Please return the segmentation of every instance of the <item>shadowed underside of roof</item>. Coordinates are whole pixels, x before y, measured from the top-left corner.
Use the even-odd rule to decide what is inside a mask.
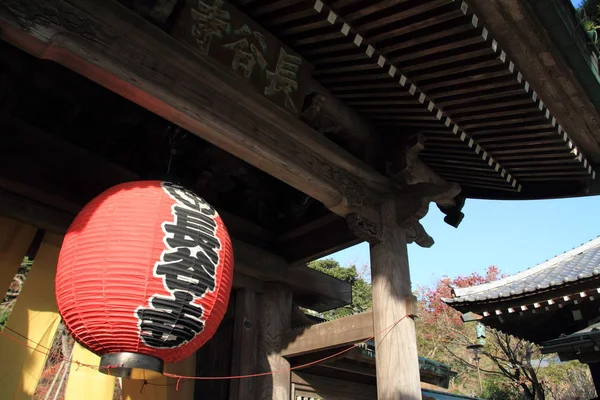
[[[554,196],[587,185],[596,176],[590,164],[509,56],[510,49],[502,49],[489,31],[463,0],[408,0],[404,1],[374,0],[283,0],[266,2],[262,0],[235,0],[236,4],[294,49],[313,65],[315,78],[335,95],[369,119],[382,135],[383,142],[391,146],[406,139],[408,135],[419,132],[427,136],[427,144],[419,157],[445,179],[462,185],[466,194],[476,197],[519,198]],[[560,181],[560,186],[548,184]]]

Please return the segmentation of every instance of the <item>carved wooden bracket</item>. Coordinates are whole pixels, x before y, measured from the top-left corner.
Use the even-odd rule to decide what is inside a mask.
[[[406,221],[403,225],[405,229],[408,244],[409,243],[417,243],[420,247],[429,248],[434,244],[434,239],[428,235],[421,223],[415,219],[411,219],[410,221]]]
[[[412,184],[422,182],[435,182],[443,180],[431,170],[425,170],[423,165],[418,158],[419,153],[425,148],[425,144],[426,138],[421,133],[411,137],[399,151],[395,155],[392,161],[388,163],[387,170],[388,174],[398,182],[406,184]]]
[[[457,228],[462,221],[464,217],[464,215],[461,211],[464,206],[465,202],[465,198],[461,196],[456,196],[454,199],[455,205],[450,205],[438,204],[438,208],[447,216],[443,219],[446,223],[456,228]]]
[[[375,244],[381,241],[381,232],[380,228],[378,224],[365,218],[359,214],[353,213],[354,214],[349,214],[346,218],[347,223],[349,228],[355,236],[372,244]]]
[[[406,217],[403,223],[409,227],[409,239],[413,240],[423,246],[431,246],[433,242],[417,221],[427,213],[429,202],[435,202],[440,210],[446,214],[444,221],[455,228],[459,225],[465,215],[461,211],[464,204],[464,198],[455,197],[460,193],[460,186],[456,184],[450,184],[441,177],[419,159],[419,154],[425,147],[426,137],[420,133],[411,137],[395,155],[393,159],[387,166],[387,173],[395,180],[404,185],[408,185],[407,190],[412,193],[412,197],[421,198],[421,203],[415,213],[414,217]],[[410,215],[410,208],[405,212]],[[412,202],[406,199],[405,201]]]
[[[419,183],[409,186],[397,195],[396,201],[398,224],[406,229],[408,243],[414,242],[423,247],[430,247],[434,244],[434,240],[428,235],[423,226],[419,222],[427,213],[431,202],[442,203],[447,203],[456,197],[461,191],[460,185],[453,183],[448,183],[439,185],[430,183]]]

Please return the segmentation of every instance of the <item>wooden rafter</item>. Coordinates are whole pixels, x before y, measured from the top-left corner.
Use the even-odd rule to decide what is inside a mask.
[[[501,175],[509,185],[521,191],[521,186],[512,175],[505,170],[499,163],[445,112],[403,72],[402,68],[398,67],[397,63],[403,61],[399,59],[391,59],[385,56],[385,49],[381,50],[370,44],[353,24],[339,14],[321,0],[315,0],[313,8],[318,13],[328,22],[332,25],[339,26],[339,32],[350,42],[363,51],[367,58],[371,60],[374,66],[368,68],[379,68],[394,79],[399,91],[406,91],[429,111],[432,120],[447,128],[478,155],[493,169]],[[481,30],[481,41],[487,41],[487,30]],[[473,18],[472,23],[477,28],[477,19]],[[466,14],[466,6],[460,9]],[[438,127],[437,123],[431,127]],[[386,87],[391,86],[386,83]],[[362,29],[366,29],[363,25]]]
[[[403,136],[405,130],[418,130],[430,138],[432,133],[438,138],[445,138],[446,146],[436,146],[429,140],[422,157],[439,157],[462,146],[466,151],[456,153],[456,158],[473,160],[493,172],[498,182],[483,182],[458,171],[443,177],[466,187],[478,187],[492,190],[501,198],[500,190],[517,191],[511,182],[516,180],[528,188],[523,194],[511,193],[508,198],[530,198],[540,187],[539,180],[562,181],[573,188],[579,184],[582,192],[594,177],[589,162],[564,134],[563,129],[528,82],[507,53],[465,1],[455,0],[430,1],[425,4],[400,3],[381,1],[357,5],[343,2],[313,1],[293,4],[282,2],[276,12],[254,12],[263,0],[233,1],[315,65],[314,77],[335,95],[360,111],[386,133],[392,141]],[[438,121],[438,114],[428,110],[429,100],[443,113]],[[512,169],[517,158],[528,163],[518,170]],[[453,132],[455,125],[467,135],[463,140]],[[442,176],[446,168],[438,165],[433,169]],[[485,193],[489,190],[467,189],[466,193]],[[284,15],[286,20],[285,26],[275,21]],[[535,169],[543,165],[552,165],[545,171]],[[522,147],[521,153],[512,152],[517,147]],[[403,87],[398,80],[407,77]],[[411,94],[412,83],[417,89]],[[596,157],[592,150],[588,157]]]
[[[590,161],[596,164],[600,161],[600,124],[599,113],[578,79],[577,73],[573,73],[568,61],[561,55],[552,39],[552,35],[543,27],[535,9],[523,2],[507,2],[500,0],[468,0],[469,5],[493,33],[500,45],[503,46],[528,80],[565,129],[588,156]],[[570,5],[560,2],[552,2],[552,4],[540,4],[540,7],[548,7],[549,11],[555,8],[563,9],[565,13],[562,23],[566,26],[573,24],[574,45],[585,44],[585,36],[578,31],[580,27],[575,16],[570,17]],[[590,51],[586,48],[583,52]]]

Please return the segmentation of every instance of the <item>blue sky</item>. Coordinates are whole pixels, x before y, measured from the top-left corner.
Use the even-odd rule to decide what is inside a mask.
[[[490,201],[468,199],[463,209],[465,217],[458,229],[453,228],[443,222],[444,215],[433,204],[428,214],[421,222],[436,242],[432,248],[427,249],[421,248],[414,244],[409,245],[410,268],[413,287],[420,285],[430,286],[436,279],[445,275],[452,276],[468,274],[474,271],[482,272],[490,265],[497,265],[504,273],[511,274],[532,267],[563,252],[578,246],[600,235],[600,195],[582,198],[536,201]],[[360,270],[362,266],[369,264],[369,247],[364,243],[335,254],[331,256],[345,266],[355,263]]]

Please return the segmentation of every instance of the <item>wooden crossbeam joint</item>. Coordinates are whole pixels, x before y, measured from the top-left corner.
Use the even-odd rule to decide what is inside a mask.
[[[281,352],[282,356],[290,357],[351,344],[359,342],[373,336],[373,320],[372,311],[368,311],[359,314],[302,328],[298,328],[290,330],[284,333],[283,338],[284,347]]]
[[[414,319],[418,318],[418,303],[417,298],[416,296],[411,294],[412,295],[405,296],[404,301],[405,299],[405,303],[406,315],[410,318],[414,320]]]
[[[358,238],[373,244],[381,241],[381,231],[380,226],[376,223],[356,213],[352,213],[347,216],[346,219],[349,228],[354,235]]]

